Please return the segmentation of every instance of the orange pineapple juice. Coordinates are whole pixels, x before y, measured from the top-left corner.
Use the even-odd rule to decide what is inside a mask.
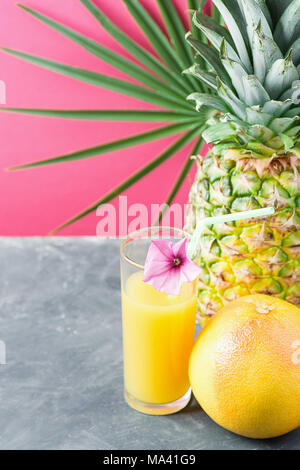
[[[158,291],[148,284],[143,282],[143,272],[137,272],[130,276],[122,287],[123,346],[124,350],[124,371],[125,389],[131,396],[140,401],[155,404],[169,403],[180,398],[189,390],[188,367],[188,362],[194,339],[196,315],[196,282],[182,284],[180,296],[169,295]]]

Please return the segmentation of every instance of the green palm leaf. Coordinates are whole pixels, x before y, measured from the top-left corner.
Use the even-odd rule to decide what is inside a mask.
[[[115,91],[159,106],[181,111],[184,108],[189,110],[193,109],[182,100],[178,100],[147,89],[129,82],[82,69],[70,66],[18,51],[6,48],[1,48],[6,52],[17,57],[50,70],[57,72],[88,83]]]
[[[196,119],[198,114],[193,111],[184,113],[179,113],[163,111],[121,110],[66,110],[44,109],[18,108],[13,108],[1,107],[1,111],[11,112],[39,116],[73,119],[109,121],[115,121],[160,122],[166,122],[190,120],[193,115]]]
[[[170,86],[154,76],[150,73],[137,65],[104,47],[92,40],[87,38],[81,34],[42,14],[34,10],[19,4],[18,6],[55,30],[59,32],[81,46],[86,50],[102,60],[106,62],[147,86],[157,91],[161,91],[163,96],[172,96],[179,102],[185,99],[185,94],[181,94],[173,90]]]
[[[133,0],[123,0],[130,12],[152,45],[159,55],[169,67],[174,69],[181,73],[185,65],[185,63],[172,47],[167,38],[158,26],[140,3]],[[196,86],[192,78],[188,77],[191,87]]]
[[[172,2],[167,3],[163,0],[156,0],[159,7],[171,39],[180,58],[184,66],[189,66],[194,60],[194,58],[191,50],[188,46],[185,40],[185,30],[182,22],[179,17],[177,12]]]
[[[162,164],[196,137],[202,131],[198,126],[188,132],[169,147],[160,155],[129,178],[96,202],[80,213],[67,221],[54,230],[51,234],[54,234],[86,216],[97,209],[101,205],[109,202],[122,193],[156,168]]]
[[[158,26],[140,3],[134,0],[123,0],[127,8],[138,24],[154,48],[162,59],[171,69],[176,69],[180,74],[185,65],[178,56],[166,37]]]
[[[54,164],[89,158],[110,152],[141,144],[181,132],[190,128],[190,129],[194,130],[195,127],[199,128],[202,123],[199,124],[198,120],[193,119],[193,120],[184,121],[180,123],[164,127],[147,132],[104,144],[57,157],[24,164],[9,168],[8,170],[11,171]]]
[[[177,88],[178,92],[188,93],[190,89],[187,85],[186,81],[179,73],[175,72],[157,59],[156,57],[144,49],[136,43],[124,33],[111,21],[107,17],[104,13],[89,0],[79,0],[88,10],[107,32],[128,52],[143,65],[167,82],[170,83]]]

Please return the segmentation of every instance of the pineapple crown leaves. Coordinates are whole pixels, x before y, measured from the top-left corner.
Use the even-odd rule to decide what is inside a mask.
[[[227,29],[208,18],[200,12],[196,12],[193,17],[194,24],[206,38],[205,43],[194,39],[191,35],[187,35],[187,41],[205,61],[205,67],[201,67],[197,64],[186,71],[208,85],[218,95],[208,104],[218,111],[218,115],[208,121],[203,136],[207,142],[218,146],[218,150],[226,152],[231,141],[232,148],[246,153],[255,158],[268,158],[275,154],[299,154],[300,144],[300,37],[300,0],[281,1],[273,0],[212,0],[223,17]],[[203,93],[192,93],[187,99],[196,101],[196,109],[200,110],[202,105],[207,105],[207,100]]]

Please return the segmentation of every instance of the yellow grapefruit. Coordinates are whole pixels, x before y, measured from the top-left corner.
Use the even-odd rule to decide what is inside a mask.
[[[218,424],[235,433],[252,438],[270,438],[284,434],[300,426],[300,309],[286,301],[264,295],[251,295],[239,299],[230,303],[220,310],[199,334],[190,357],[189,372],[191,385],[196,399],[207,414]]]

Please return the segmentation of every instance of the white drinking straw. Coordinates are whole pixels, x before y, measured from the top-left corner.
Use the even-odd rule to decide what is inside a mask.
[[[188,244],[187,253],[190,259],[194,259],[198,254],[200,242],[200,238],[202,233],[205,226],[221,223],[231,222],[240,220],[266,216],[271,215],[275,212],[273,207],[267,207],[265,208],[241,212],[237,212],[214,217],[210,217],[202,219],[198,223],[191,239]]]

